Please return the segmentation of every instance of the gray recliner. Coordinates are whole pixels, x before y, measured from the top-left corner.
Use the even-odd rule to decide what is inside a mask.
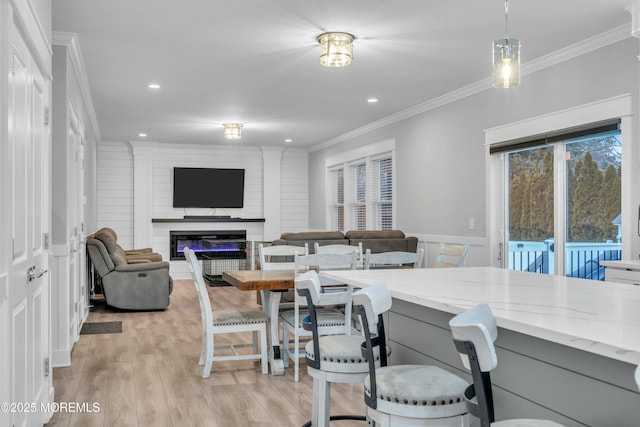
[[[114,233],[109,229],[102,229],[92,235],[88,236],[86,241],[88,254],[93,265],[94,270],[101,279],[105,300],[108,305],[116,308],[132,310],[155,310],[166,309],[169,305],[173,282],[169,272],[169,263],[165,261],[153,261],[148,258],[137,256],[130,257],[116,242]]]

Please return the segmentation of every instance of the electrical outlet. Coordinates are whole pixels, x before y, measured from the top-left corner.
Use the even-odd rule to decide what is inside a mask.
[[[474,230],[475,228],[475,219],[474,217],[470,217],[469,220],[469,230]]]

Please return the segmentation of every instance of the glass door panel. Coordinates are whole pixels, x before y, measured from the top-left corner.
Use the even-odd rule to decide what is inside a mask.
[[[599,266],[601,260],[621,259],[621,140],[619,131],[564,141],[566,165],[565,190],[566,215],[565,234],[565,276],[604,280],[604,267]]]
[[[554,247],[554,151],[552,146],[543,146],[530,149],[508,152],[508,192],[507,196],[508,204],[508,237],[507,268],[513,270],[528,271],[549,274],[554,274],[554,259],[553,255]]]

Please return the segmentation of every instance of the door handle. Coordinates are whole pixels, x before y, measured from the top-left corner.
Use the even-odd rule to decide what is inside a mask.
[[[38,279],[48,272],[48,270],[47,269],[37,268],[35,265],[30,267],[27,271],[27,276],[28,282],[32,282],[34,280]]]

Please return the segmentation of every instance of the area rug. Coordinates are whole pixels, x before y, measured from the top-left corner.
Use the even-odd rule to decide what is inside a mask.
[[[84,323],[81,329],[80,334],[101,334],[118,333],[122,333],[122,321],[110,321],[108,322],[104,322]]]

